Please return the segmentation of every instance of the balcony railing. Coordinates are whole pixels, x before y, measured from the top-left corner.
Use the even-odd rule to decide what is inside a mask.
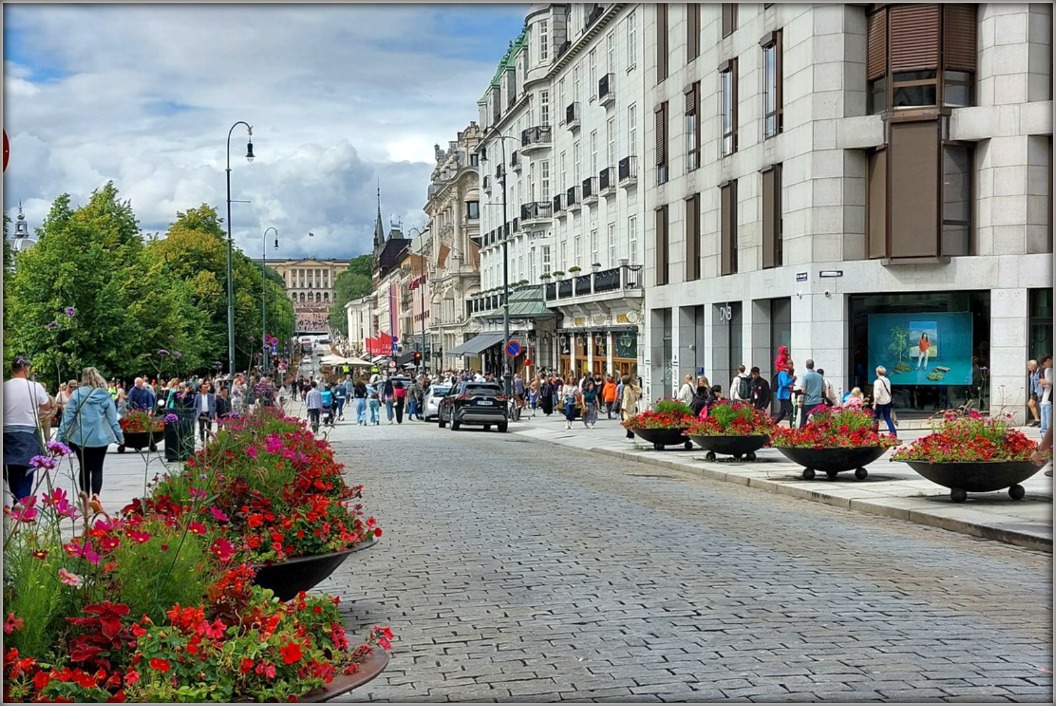
[[[615,74],[609,73],[600,78],[598,84],[598,98],[601,105],[607,105],[615,101]]]
[[[599,188],[597,177],[589,177],[583,180],[581,188],[582,198],[584,204],[597,201]]]
[[[608,192],[614,190],[615,186],[615,169],[612,167],[607,167],[600,172],[598,180],[599,195],[604,195]]]
[[[547,125],[528,128],[522,131],[521,141],[522,145],[521,153],[527,153],[533,150],[549,147],[552,139],[551,132],[551,127]]]
[[[538,221],[549,220],[552,216],[552,204],[548,202],[531,202],[522,205],[521,210],[521,221],[526,223]]]
[[[565,116],[565,124],[567,128],[574,130],[579,128],[580,122],[580,106],[578,102],[573,102],[566,107]]]
[[[619,185],[625,187],[635,185],[637,178],[637,162],[635,156],[629,156],[620,160],[618,164],[618,181]]]
[[[548,284],[543,288],[545,300],[549,301],[631,290],[642,290],[642,266],[621,266],[589,273],[582,273],[578,276]]]

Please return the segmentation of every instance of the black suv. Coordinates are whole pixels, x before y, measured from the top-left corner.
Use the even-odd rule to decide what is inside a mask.
[[[488,431],[494,423],[500,432],[506,432],[508,428],[508,400],[500,384],[492,382],[479,382],[468,381],[457,383],[439,405],[438,426],[443,429],[449,421],[453,431],[458,430],[462,424],[480,424]]]

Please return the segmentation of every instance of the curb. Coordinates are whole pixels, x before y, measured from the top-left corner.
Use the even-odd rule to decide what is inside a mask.
[[[576,447],[590,452],[652,466],[693,473],[711,479],[759,489],[765,491],[817,502],[851,511],[860,512],[902,520],[1052,554],[1053,543],[1051,534],[1046,536],[1015,526],[1022,523],[1011,517],[991,525],[980,524],[950,516],[946,512],[959,506],[946,505],[933,512],[889,504],[878,498],[864,499],[853,499],[830,494],[823,489],[810,488],[765,478],[757,478],[677,461],[647,456],[645,452],[634,452],[598,447]],[[542,436],[524,435],[559,446],[566,445]]]

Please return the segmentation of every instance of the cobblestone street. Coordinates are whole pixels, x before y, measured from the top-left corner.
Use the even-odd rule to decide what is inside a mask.
[[[377,680],[344,698],[348,700],[651,701],[1052,701],[1052,555],[895,520],[845,510],[496,432],[442,430],[419,422],[363,429],[344,421],[330,436],[352,482],[364,482],[366,505],[386,529],[382,542],[372,551],[354,556],[318,589],[340,593],[354,625],[390,624],[398,637],[389,667]],[[620,434],[613,421],[597,434]]]

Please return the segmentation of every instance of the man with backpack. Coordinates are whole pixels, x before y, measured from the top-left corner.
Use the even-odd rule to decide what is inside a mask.
[[[730,401],[738,401],[751,402],[752,392],[752,385],[750,376],[746,372],[746,366],[742,364],[738,366],[738,373],[731,382],[730,389]]]

